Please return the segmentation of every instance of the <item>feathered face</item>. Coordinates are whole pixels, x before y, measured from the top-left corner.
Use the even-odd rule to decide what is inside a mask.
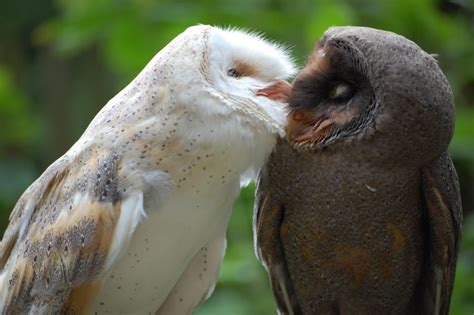
[[[380,143],[378,156],[390,156],[397,153],[407,156],[407,148],[415,148],[409,159],[417,155],[431,156],[428,152],[440,153],[450,141],[453,124],[453,103],[451,90],[435,59],[411,41],[394,33],[362,27],[335,27],[329,29],[317,44],[305,67],[296,77],[289,99],[290,112],[286,129],[288,139],[294,148],[313,151],[336,143],[343,143],[347,140],[365,141],[377,133],[376,141]],[[375,146],[368,141],[371,151],[376,150]],[[433,126],[445,126],[442,128],[433,128]],[[394,141],[398,141],[398,145],[394,145]]]
[[[234,29],[228,30],[223,30],[216,28],[210,29],[209,44],[209,78],[217,90],[232,96],[248,98],[253,98],[259,90],[268,88],[280,80],[286,79],[294,73],[294,67],[289,57],[286,52],[281,46],[268,42],[258,35],[246,33]],[[276,96],[269,93],[270,98]]]
[[[291,60],[285,50],[281,46],[268,42],[259,35],[248,33],[233,29],[225,30],[212,27],[209,31],[208,54],[207,59],[209,63],[208,68],[204,70],[204,76],[210,85],[209,87],[217,93],[220,101],[225,100],[225,104],[231,109],[230,114],[236,114],[271,128],[273,133],[278,132],[283,135],[283,127],[286,121],[283,107],[275,101],[286,101],[291,87],[284,80],[293,74],[295,69]]]
[[[340,140],[355,136],[366,128],[370,122],[376,105],[376,101],[373,89],[367,76],[367,69],[357,51],[343,41],[339,40],[329,40],[325,37],[318,42],[313,53],[309,56],[306,66],[294,81],[290,99],[290,112],[287,130],[287,139],[297,148],[315,150]]]
[[[282,127],[286,121],[282,105],[275,101],[285,101],[290,87],[282,81],[294,74],[295,69],[289,56],[283,47],[269,42],[258,35],[244,32],[233,29],[223,29],[202,25],[189,28],[175,39],[158,54],[162,61],[157,60],[150,63],[148,71],[158,68],[165,72],[173,91],[178,91],[179,103],[188,105],[203,111],[208,115],[233,116],[245,117],[248,121],[254,120],[257,124],[279,130],[272,130],[273,133],[282,132]]]

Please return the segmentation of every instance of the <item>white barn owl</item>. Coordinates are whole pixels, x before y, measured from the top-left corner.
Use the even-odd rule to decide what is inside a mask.
[[[26,191],[15,206],[0,246],[0,309],[2,314],[26,314],[81,313],[188,314],[212,293],[225,249],[225,233],[232,206],[239,192],[240,185],[262,165],[272,149],[286,121],[282,100],[286,96],[280,92],[285,79],[294,72],[293,63],[284,49],[257,36],[239,31],[200,25],[189,28],[160,51],[128,86],[108,102],[93,120],[76,144],[45,171]]]

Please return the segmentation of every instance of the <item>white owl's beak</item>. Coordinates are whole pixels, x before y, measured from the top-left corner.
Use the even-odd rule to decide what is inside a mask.
[[[291,84],[285,81],[281,80],[280,80],[269,86],[259,90],[257,90],[256,95],[259,96],[263,96],[268,98],[272,100],[283,102],[287,102],[288,99],[292,88]]]

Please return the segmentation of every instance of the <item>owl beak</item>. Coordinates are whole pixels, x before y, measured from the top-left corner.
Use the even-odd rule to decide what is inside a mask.
[[[293,87],[288,82],[281,80],[280,80],[269,86],[259,90],[257,90],[256,95],[259,96],[263,96],[276,101],[287,102],[288,99],[291,91],[291,87]]]
[[[286,135],[286,139],[290,144],[303,146],[308,145],[314,146],[320,144],[328,135],[336,122],[335,120],[325,115],[318,117],[313,113],[306,111],[298,111],[289,115],[287,124],[285,128]]]

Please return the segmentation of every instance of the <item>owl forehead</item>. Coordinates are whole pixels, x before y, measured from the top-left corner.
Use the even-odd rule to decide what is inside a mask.
[[[308,58],[305,66],[301,72],[296,77],[295,83],[299,81],[314,80],[320,82],[325,81],[342,80],[346,80],[353,75],[354,72],[358,72],[366,76],[368,69],[366,62],[362,54],[357,50],[343,42],[337,41],[329,41],[324,38],[318,41],[315,48]]]
[[[364,27],[332,27],[327,30],[320,41],[326,45],[339,47],[349,55],[356,55],[357,62],[366,63],[366,66],[373,75],[377,75],[381,72],[384,73],[388,67],[395,69],[398,74],[402,73],[407,74],[413,71],[423,71],[436,65],[434,58],[421,49],[416,43],[402,36],[392,32]]]
[[[213,61],[218,66],[237,66],[244,75],[252,76],[258,74],[261,79],[275,80],[276,79],[286,79],[295,73],[295,68],[291,58],[285,47],[267,40],[259,34],[244,31],[237,29],[223,29],[214,27],[209,35],[209,53]]]

